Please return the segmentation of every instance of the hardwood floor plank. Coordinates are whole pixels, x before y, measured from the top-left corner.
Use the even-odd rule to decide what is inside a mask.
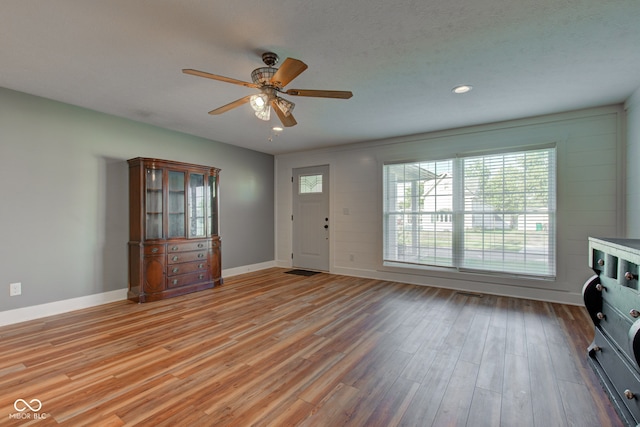
[[[269,427],[294,426],[300,425],[313,411],[313,405],[300,399],[290,397],[291,402],[282,405],[281,411],[273,411],[269,414],[261,419],[258,425],[263,425]]]
[[[435,426],[434,421],[455,367],[455,363],[452,363],[452,356],[456,360],[460,352],[448,350],[439,351],[432,365],[417,391],[410,405],[401,420],[399,425],[404,426]]]
[[[510,299],[508,303],[507,326],[506,352],[511,354],[525,356],[527,355],[526,339],[524,319],[524,308],[530,304],[527,300]]]
[[[532,302],[525,310],[525,331],[526,335],[533,411],[534,417],[534,426],[545,427],[552,425],[567,425],[566,414],[562,406],[562,402],[550,353],[550,349],[546,339],[543,322],[546,318],[544,314],[544,304],[539,302]]]
[[[0,328],[0,425],[31,425],[11,417],[16,399],[40,399],[47,418],[32,425],[167,426],[385,426],[499,425],[504,426],[623,426],[586,361],[586,349],[593,336],[593,325],[583,307],[458,292],[452,290],[322,273],[309,277],[285,274],[285,269],[273,268],[226,279],[224,286],[153,303],[139,304],[123,301]]]
[[[487,333],[489,328],[490,316],[483,314],[475,314],[467,332],[466,338],[462,347],[460,358],[463,360],[476,364],[480,364],[484,351],[485,343],[491,345],[491,342],[487,343]]]
[[[502,393],[505,367],[506,337],[506,328],[501,327],[489,326],[486,336],[486,343],[481,355],[478,377],[476,383],[476,387],[493,391],[497,393]]]
[[[367,353],[375,347],[380,336],[377,332],[376,334],[371,334],[365,339],[360,341],[356,350],[339,358],[339,360],[332,366],[330,370],[326,370],[322,375],[300,394],[300,398],[312,404],[318,404],[326,394],[341,382],[343,376],[357,365]]]
[[[436,350],[426,349],[415,353],[401,374],[402,378],[416,382],[421,383],[431,367],[437,354]]]
[[[586,425],[590,425],[596,422],[600,423],[601,426],[606,427],[612,424],[606,420],[599,420],[597,412],[591,403],[590,405],[589,392],[584,385],[575,383],[568,381],[560,380],[558,383],[561,396],[567,419],[567,425],[571,427],[580,427]]]
[[[329,390],[321,401],[317,403],[317,409],[306,419],[299,425],[304,426],[340,426],[351,425],[350,421],[353,414],[352,408],[357,400],[359,393],[358,389],[345,385],[341,383],[337,383],[331,390]]]
[[[505,359],[504,378],[502,394],[501,417],[500,425],[506,427],[517,425],[523,427],[534,427],[534,420],[530,373],[527,357],[519,354],[505,353]]]
[[[365,425],[368,427],[390,427],[397,426],[404,415],[407,408],[410,404],[420,385],[419,383],[407,380],[399,377],[382,397],[380,402],[366,422]]]
[[[466,425],[471,427],[491,427],[500,426],[501,414],[501,405],[502,397],[500,393],[476,387],[474,391],[468,418]]]
[[[474,392],[474,388],[472,385],[476,383],[478,369],[478,365],[459,359],[455,367],[433,423],[434,426],[466,426]]]

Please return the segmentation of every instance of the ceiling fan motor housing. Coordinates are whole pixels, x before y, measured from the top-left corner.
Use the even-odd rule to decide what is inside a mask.
[[[262,59],[265,64],[269,67],[273,67],[274,66],[278,63],[279,59],[278,55],[272,52],[266,52],[262,54]]]

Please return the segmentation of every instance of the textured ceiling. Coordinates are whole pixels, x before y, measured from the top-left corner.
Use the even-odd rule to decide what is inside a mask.
[[[3,0],[0,9],[0,86],[195,135],[272,154],[425,132],[623,102],[640,84],[640,1],[636,0],[284,0],[182,1],[120,0],[98,1],[76,0]],[[182,68],[192,68],[250,82],[250,71],[263,65],[260,56],[265,50],[302,60],[310,67],[286,88],[350,90],[355,94],[350,100],[286,97],[297,104],[293,113],[299,125],[286,129],[270,142],[270,128],[278,122],[274,113],[270,123],[256,119],[248,104],[216,117],[207,112],[257,90],[184,74]],[[462,83],[471,84],[475,89],[464,95],[453,95],[451,88]]]

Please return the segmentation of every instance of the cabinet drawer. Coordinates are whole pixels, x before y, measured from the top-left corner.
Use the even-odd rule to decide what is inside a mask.
[[[603,269],[605,262],[605,253],[601,250],[596,249],[592,249],[592,255],[589,261],[589,266],[598,274],[603,271]]]
[[[182,243],[171,243],[173,242],[168,243],[168,253],[192,251],[204,250],[209,248],[209,241],[201,241]]]
[[[153,245],[145,245],[144,248],[144,254],[147,255],[164,254],[165,252],[165,245],[161,244],[155,244]]]
[[[205,270],[207,270],[209,266],[207,260],[199,261],[182,263],[170,265],[168,269],[168,276],[172,276]]]
[[[206,282],[210,280],[210,273],[206,270],[202,271],[170,277],[167,281],[168,288],[174,288],[198,283],[202,282]]]
[[[618,284],[616,280],[601,276],[600,280],[605,289],[602,292],[602,296],[604,303],[614,308],[630,323],[634,322],[638,318],[632,316],[640,314],[640,297],[637,291],[631,288]]]
[[[632,414],[636,421],[640,420],[640,373],[634,369],[616,349],[612,342],[610,341],[596,327],[594,343],[600,348],[593,355],[607,375],[612,384],[620,402],[627,407]],[[626,390],[632,393],[631,399],[625,396]]]
[[[626,317],[612,306],[605,300],[603,303],[603,310],[604,318],[601,319],[599,326],[610,339],[623,351],[628,354],[628,357],[633,361],[633,357],[630,353],[629,341],[628,336],[632,323],[632,322],[626,318],[632,319],[627,315]]]
[[[172,264],[188,262],[195,261],[206,261],[208,258],[208,251],[194,251],[192,252],[188,252],[172,253],[168,254],[168,264]]]
[[[638,264],[621,258],[619,265],[619,276],[620,280],[619,284],[624,287],[634,289],[632,290],[638,291],[638,275],[639,273]]]

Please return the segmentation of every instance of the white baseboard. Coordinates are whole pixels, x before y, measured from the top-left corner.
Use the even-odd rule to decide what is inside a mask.
[[[258,271],[270,268],[277,266],[274,261],[269,261],[267,262],[261,263],[223,270],[222,274],[223,278],[230,277],[246,273]]]
[[[123,300],[127,298],[127,289],[120,289],[112,291],[48,303],[16,309],[0,312],[0,326],[18,323],[55,315],[81,309]]]
[[[4,311],[0,311],[0,326],[4,326],[28,321],[96,306],[127,299],[127,288],[113,291],[58,301],[32,306]],[[223,278],[270,268],[275,266],[275,262],[270,261],[268,262],[228,269],[222,271]]]
[[[372,279],[387,280],[396,282],[449,289],[466,292],[481,293],[509,297],[564,304],[582,306],[584,303],[581,293],[574,293],[541,288],[539,289],[500,284],[496,284],[481,282],[470,282],[466,280],[456,280],[440,278],[436,279],[407,274],[403,274],[373,270],[357,269],[337,267],[332,269],[331,273],[355,277],[360,277]]]

